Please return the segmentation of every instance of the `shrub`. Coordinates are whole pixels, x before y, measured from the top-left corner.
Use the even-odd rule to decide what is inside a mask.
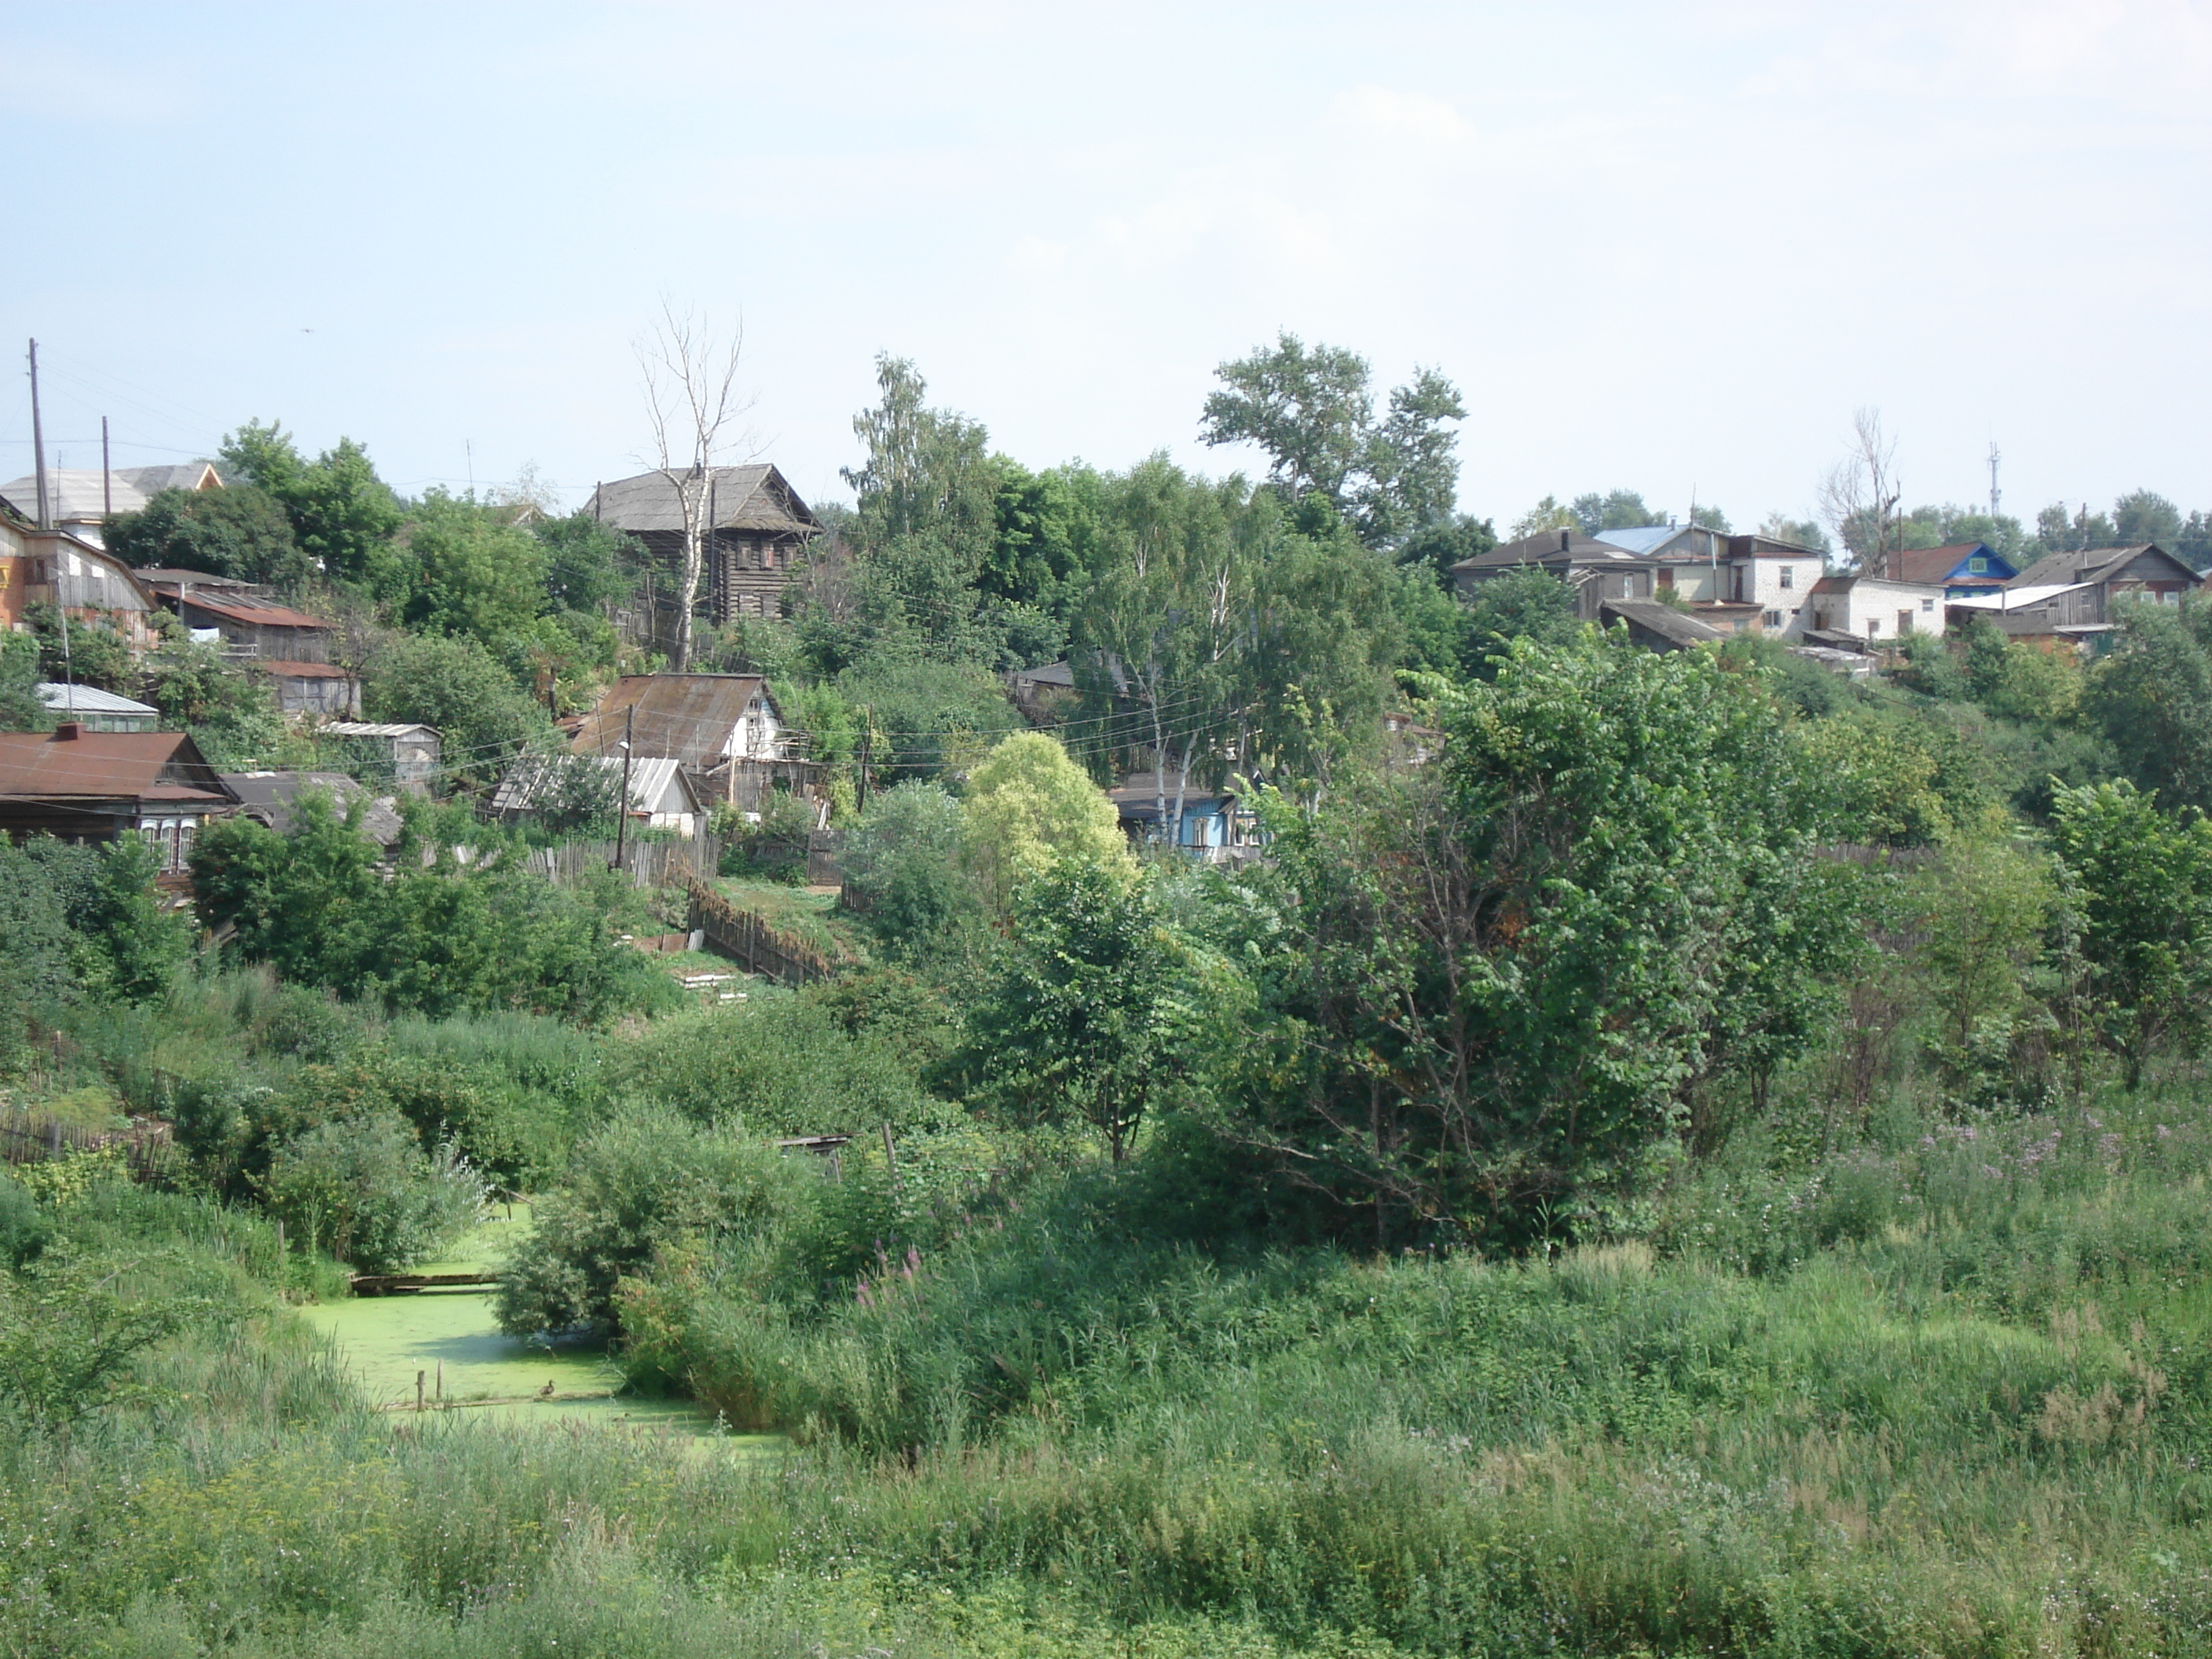
[[[321,1124],[278,1147],[260,1187],[269,1209],[315,1248],[323,1248],[364,1272],[390,1272],[433,1256],[480,1218],[484,1186],[465,1158],[449,1142],[432,1156],[423,1153],[409,1127],[394,1114],[382,1112]]]

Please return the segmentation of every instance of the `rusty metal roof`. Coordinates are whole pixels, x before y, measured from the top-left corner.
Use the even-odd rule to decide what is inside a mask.
[[[625,732],[625,713],[629,710],[633,757],[669,757],[696,768],[710,769],[722,762],[728,744],[756,697],[781,719],[763,678],[755,675],[710,674],[659,674],[623,677],[607,690],[594,710],[582,720],[570,747],[576,754],[617,754]]]
[[[179,599],[180,605],[248,624],[329,630],[333,625],[329,622],[275,602],[234,593],[220,600],[210,599],[196,591]]]
[[[0,795],[52,799],[129,799],[202,801],[210,805],[234,805],[237,799],[204,758],[190,735],[181,732],[111,732],[84,731],[71,738],[61,733],[0,733]]]

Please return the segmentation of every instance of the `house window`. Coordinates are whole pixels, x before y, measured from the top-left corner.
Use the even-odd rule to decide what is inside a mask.
[[[1621,597],[1625,599],[1633,597],[1633,577],[1625,575],[1621,580]]]
[[[1932,614],[1935,608],[1935,602],[1933,598],[1923,598],[1920,607],[1923,614]]]
[[[1765,613],[1764,623],[1767,629],[1778,629],[1782,623],[1782,613],[1778,610],[1770,610]]]
[[[1973,556],[1968,560],[1968,569],[1971,574],[1986,574],[1989,562],[1986,557]]]
[[[1912,612],[1907,610],[1900,610],[1898,613],[1898,631],[1900,635],[1913,632],[1914,620]]]
[[[1778,583],[1780,589],[1787,591],[1794,588],[1794,565],[1784,564],[1779,567],[1778,576]]]
[[[1878,637],[1880,633],[1881,621],[1880,617],[1869,617],[1867,624],[1868,638]]]

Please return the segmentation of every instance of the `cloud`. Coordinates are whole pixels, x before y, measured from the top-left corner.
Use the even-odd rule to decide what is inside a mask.
[[[1457,149],[1469,146],[1476,137],[1476,129],[1446,101],[1421,93],[1396,90],[1366,83],[1335,98],[1333,109],[1340,118],[1357,127],[1390,137],[1411,138],[1427,144]]]

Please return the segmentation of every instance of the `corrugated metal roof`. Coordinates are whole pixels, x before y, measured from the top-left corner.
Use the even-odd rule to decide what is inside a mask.
[[[349,721],[331,721],[319,728],[325,732],[340,736],[395,738],[423,732],[434,738],[438,735],[435,728],[416,723],[373,723]]]
[[[72,708],[78,714],[159,717],[159,709],[112,692],[81,685],[71,686],[63,683],[39,683],[36,689],[44,706],[57,712]]]
[[[575,753],[615,754],[625,734],[625,711],[634,711],[630,724],[633,756],[669,757],[704,770],[720,763],[755,697],[781,719],[763,678],[756,675],[662,674],[623,677],[607,690],[596,708],[583,720],[570,746]]]
[[[234,799],[185,732],[83,732],[72,738],[52,733],[0,733],[0,795],[55,799],[190,799],[224,805]]]
[[[629,810],[643,813],[696,812],[701,806],[679,761],[668,758],[653,757],[631,760],[629,793]],[[519,757],[496,790],[491,805],[495,811],[522,811],[533,809],[558,775],[544,757]],[[562,757],[569,761],[596,764],[618,783],[623,763],[618,757],[586,755]]]
[[[1617,563],[1623,566],[1640,565],[1640,562],[1624,549],[1608,543],[1569,532],[1564,544],[1559,531],[1548,531],[1516,540],[1453,565],[1453,570],[1504,568],[1517,565],[1552,563],[1565,560],[1578,563]]]
[[[2092,586],[2092,582],[2008,586],[1996,592],[1949,599],[1947,602],[1951,606],[1999,611],[2038,605],[2058,596]]]
[[[712,469],[711,483],[715,529],[811,533],[821,529],[819,521],[773,465],[757,464]],[[681,503],[675,483],[658,471],[600,483],[588,506],[602,521],[622,530],[641,533],[683,531]]]
[[[2054,582],[2097,581],[2107,579],[2117,568],[2146,554],[2154,553],[2171,561],[2180,574],[2191,580],[2197,580],[2196,573],[2166,550],[2154,543],[2051,554],[2039,561],[2014,580],[2014,587],[2044,585]]]
[[[329,630],[334,624],[274,601],[241,594],[228,594],[222,599],[210,599],[196,591],[179,600],[180,605],[246,624]]]

